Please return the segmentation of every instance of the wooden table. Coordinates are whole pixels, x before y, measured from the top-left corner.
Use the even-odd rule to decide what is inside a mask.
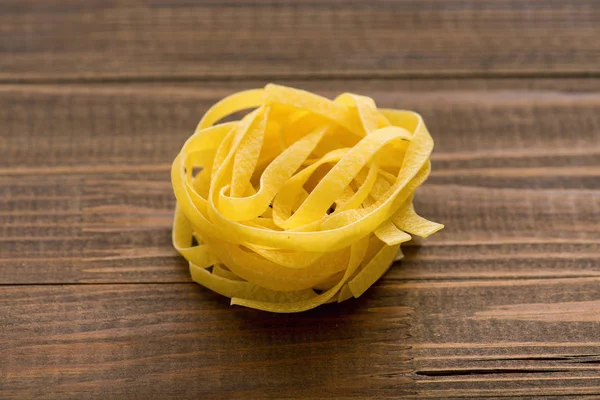
[[[600,397],[600,2],[579,0],[317,1],[234,0],[212,1],[65,1],[3,0],[0,11],[0,399],[370,398],[481,398],[524,397],[595,398]],[[422,113],[436,141],[431,179],[419,192],[415,205],[424,216],[447,224],[444,232],[405,247],[406,257],[360,299],[295,315],[276,315],[227,305],[229,301],[191,282],[185,261],[172,250],[170,232],[174,203],[169,176],[169,164],[208,106],[233,91],[262,86],[269,80],[332,95],[349,90],[374,97],[380,106],[413,109]]]

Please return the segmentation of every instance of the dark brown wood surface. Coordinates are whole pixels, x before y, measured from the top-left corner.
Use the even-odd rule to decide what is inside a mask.
[[[0,382],[1,399],[392,398],[600,398],[600,50],[599,3],[594,1],[378,1],[374,2],[258,1],[130,1],[51,2],[10,0],[0,3]],[[418,194],[415,205],[423,215],[446,224],[446,229],[426,240],[414,241],[403,248],[407,257],[359,299],[294,315],[278,315],[229,306],[227,300],[191,282],[185,263],[171,247],[170,232],[174,203],[169,177],[169,164],[208,106],[229,93],[263,85],[270,80],[330,95],[349,90],[374,97],[379,106],[414,109],[423,115],[436,141],[432,176]]]
[[[600,74],[598,28],[600,21],[600,2],[593,0],[325,0],[173,0],[169,1],[151,0],[64,0],[56,2],[35,0],[5,0],[0,3],[0,21],[2,42],[0,46],[0,78],[5,81],[147,79],[225,78],[256,76],[271,80],[275,77],[389,76],[394,77],[412,76],[492,74]]]

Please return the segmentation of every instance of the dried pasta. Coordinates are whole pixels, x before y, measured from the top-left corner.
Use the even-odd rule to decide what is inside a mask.
[[[402,243],[411,239],[411,235],[427,237],[444,226],[427,220],[414,213],[413,194],[429,175],[433,141],[421,117],[415,112],[377,108],[372,98],[346,93],[332,100],[302,90],[270,84],[264,88],[240,92],[223,99],[208,110],[173,162],[171,176],[177,202],[173,230],[173,245],[189,262],[192,280],[231,299],[230,303],[273,312],[300,312],[326,303],[358,297],[383,275],[397,257]],[[219,123],[223,118],[243,110],[251,110],[240,121]]]

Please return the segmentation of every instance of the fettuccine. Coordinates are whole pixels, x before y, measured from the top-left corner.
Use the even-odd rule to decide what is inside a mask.
[[[173,162],[171,176],[177,202],[173,230],[173,245],[189,262],[192,280],[231,299],[231,303],[273,312],[300,312],[326,303],[360,296],[385,273],[400,252],[400,244],[411,239],[411,234],[426,238],[444,226],[427,220],[414,213],[413,194],[429,175],[433,141],[420,116],[412,111],[377,109],[372,98],[346,93],[332,100],[301,90],[270,84],[264,88],[240,92],[227,97],[210,108]],[[218,123],[224,118],[239,111],[253,109],[239,121]]]

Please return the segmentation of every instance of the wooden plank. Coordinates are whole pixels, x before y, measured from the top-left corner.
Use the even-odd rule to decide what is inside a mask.
[[[329,95],[348,89],[373,96],[380,106],[410,108],[422,113],[435,138],[434,171],[427,184],[418,192],[417,207],[425,216],[445,223],[448,228],[431,238],[405,247],[406,260],[388,274],[393,279],[411,280],[462,279],[582,278],[600,276],[600,231],[595,221],[600,220],[600,120],[597,110],[600,105],[600,87],[596,80],[580,82],[476,81],[441,81],[433,89],[429,83],[401,81],[334,81],[326,86],[315,82],[299,85]],[[170,246],[170,227],[174,202],[169,181],[169,164],[208,106],[227,93],[260,84],[230,83],[201,86],[128,85],[0,86],[0,120],[5,121],[0,152],[0,284],[131,282],[190,282],[185,264]]]
[[[8,210],[0,214],[2,225],[2,247],[0,276],[2,283],[126,282],[189,282],[186,264],[173,250],[170,243],[170,228],[174,204],[166,170],[160,175],[161,190],[139,193],[149,185],[131,186],[139,179],[150,179],[148,174],[104,174],[96,178],[75,175],[72,179],[49,177],[27,177],[18,184],[9,186]],[[416,207],[426,215],[445,223],[447,228],[434,237],[405,247],[406,258],[399,267],[391,270],[389,275],[398,279],[484,279],[550,277],[600,277],[600,234],[596,222],[599,215],[597,190],[513,189],[495,189],[431,183],[420,190]],[[35,198],[31,189],[46,193]]]
[[[500,396],[521,398],[528,397],[579,395],[600,393],[600,343],[598,334],[600,325],[599,297],[600,279],[586,278],[531,279],[458,282],[402,283],[383,284],[392,292],[401,288],[413,292],[415,312],[411,335],[417,341],[411,349],[415,370],[417,391],[422,398],[470,397],[477,398]]]
[[[515,0],[387,1],[336,0],[325,2],[313,0],[251,0],[203,1],[176,0],[166,3],[153,0],[125,1],[63,1],[55,4],[30,0],[11,0],[0,3],[0,23],[3,39],[0,49],[0,81],[201,79],[250,77],[321,77],[344,76],[367,77],[503,75],[543,75],[599,74],[600,56],[600,10],[598,2],[581,0],[519,1]]]
[[[48,174],[55,167],[107,164],[146,166],[169,163],[208,107],[221,98],[236,91],[263,86],[263,81],[221,84],[170,85],[0,85],[0,118],[4,121],[0,162],[0,170],[41,167]],[[474,161],[483,168],[501,166],[503,161],[490,162],[486,152],[492,155],[509,150],[516,154],[504,154],[504,158],[520,158],[519,165],[540,166],[540,158],[553,159],[575,155],[583,156],[597,149],[599,123],[595,109],[599,104],[600,80],[558,81],[501,80],[481,81],[459,80],[417,81],[384,81],[282,82],[331,96],[350,91],[372,96],[381,107],[411,108],[421,113],[437,139],[436,157],[443,158],[442,152],[459,153],[444,161],[452,168],[461,168]],[[564,129],[572,129],[576,134],[565,136]],[[501,114],[494,112],[496,107],[505,111]]]
[[[390,397],[408,392],[410,361],[408,354],[408,307],[390,305],[384,309],[357,308],[358,302],[342,308],[329,307],[297,315],[276,315],[227,306],[225,299],[193,284],[160,285],[94,285],[0,287],[0,317],[4,327],[1,331],[0,395],[4,399],[20,399],[40,396],[46,398],[93,398],[104,396],[123,398],[253,398],[297,396],[318,396],[365,397],[375,392]],[[372,330],[373,317],[384,324]]]
[[[276,315],[227,305],[227,300],[193,284],[0,286],[1,355],[0,372],[2,398],[95,398],[100,395],[123,398],[266,398],[366,398],[535,397],[572,394],[589,395],[600,393],[599,288],[600,278],[561,278],[455,282],[450,280],[430,282],[385,281],[368,291],[362,299],[294,315]]]

